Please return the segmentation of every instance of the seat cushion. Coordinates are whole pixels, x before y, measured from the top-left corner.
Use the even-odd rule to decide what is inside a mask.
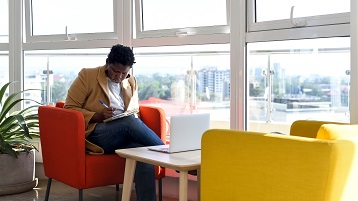
[[[86,187],[88,188],[100,186],[119,184],[123,184],[125,164],[125,159],[121,157],[116,154],[110,154],[96,155],[86,154]]]

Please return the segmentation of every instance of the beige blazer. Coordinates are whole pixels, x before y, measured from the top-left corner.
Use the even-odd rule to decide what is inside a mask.
[[[110,100],[108,86],[108,81],[107,76],[105,72],[106,68],[106,65],[94,68],[84,68],[79,72],[77,77],[69,88],[64,107],[70,109],[80,111],[84,115],[85,123],[86,137],[92,132],[96,125],[96,123],[89,123],[89,122],[93,115],[97,112],[102,112],[104,106],[98,101],[101,100],[109,106]],[[123,94],[125,110],[135,108],[139,108],[138,99],[138,88],[136,80],[134,76],[130,76],[121,82]],[[102,148],[86,140],[86,148],[90,153],[95,154],[103,154],[104,152]]]

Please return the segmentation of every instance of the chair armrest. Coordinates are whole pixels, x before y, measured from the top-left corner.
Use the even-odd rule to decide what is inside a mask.
[[[161,138],[164,143],[166,142],[166,132],[167,134],[166,126],[167,122],[165,113],[163,109],[158,107],[148,106],[144,105],[140,105],[140,117],[143,122]]]
[[[67,175],[70,177],[74,176],[79,177],[84,177],[85,149],[85,122],[83,116],[80,112],[51,106],[40,106],[38,111],[39,121],[40,138],[44,167],[46,176],[56,179],[56,175]]]

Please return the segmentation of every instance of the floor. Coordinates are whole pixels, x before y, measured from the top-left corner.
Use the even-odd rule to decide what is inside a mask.
[[[121,201],[121,188],[118,192],[115,190],[115,186],[107,186],[105,187],[100,187],[89,189],[83,190],[83,200],[86,201]],[[47,184],[47,180],[40,179],[37,187],[30,191],[23,193],[12,195],[8,195],[0,196],[0,201],[43,201],[45,197],[46,188]],[[50,195],[49,200],[52,201],[78,201],[78,190],[61,183],[53,180],[52,182]],[[178,199],[163,197],[163,201],[177,201]],[[136,201],[134,190],[132,193],[131,201]]]

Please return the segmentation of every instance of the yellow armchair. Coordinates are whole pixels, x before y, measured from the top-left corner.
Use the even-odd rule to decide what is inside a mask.
[[[202,139],[201,196],[201,201],[349,201],[358,200],[358,167],[357,162],[358,154],[357,150],[358,140],[358,125],[340,125],[324,124],[315,131],[322,139],[294,136],[250,132],[235,130],[213,129],[205,132]],[[334,140],[325,140],[330,138]]]
[[[290,128],[290,135],[293,136],[299,136],[303,137],[316,138],[317,136],[318,131],[323,124],[332,124],[347,125],[346,123],[334,122],[321,121],[307,120],[298,120],[294,122],[293,122]]]

